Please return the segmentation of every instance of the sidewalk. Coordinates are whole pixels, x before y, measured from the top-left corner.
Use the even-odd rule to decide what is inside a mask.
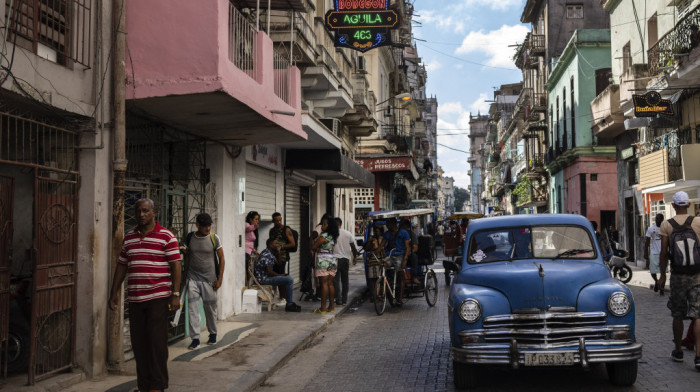
[[[348,302],[345,306],[336,305],[335,312],[322,315],[311,312],[320,306],[320,302],[299,302],[300,293],[295,289],[294,299],[302,308],[301,313],[286,313],[283,307],[267,312],[264,307],[262,312],[257,314],[238,314],[218,323],[219,342],[215,346],[200,345],[199,349],[191,351],[186,348],[190,343],[189,336],[171,346],[168,366],[170,379],[168,391],[193,391],[198,390],[221,391],[250,391],[264,382],[270,375],[309,343],[342,313],[352,311],[366,290],[366,285],[362,262],[350,267]],[[122,375],[111,374],[88,380],[79,372],[60,374],[38,383],[34,386],[26,386],[26,374],[9,378],[4,386],[0,383],[0,390],[36,392],[55,391],[78,392],[133,392],[136,387],[135,364],[133,360],[123,364]],[[207,332],[203,330],[202,335],[206,341]]]

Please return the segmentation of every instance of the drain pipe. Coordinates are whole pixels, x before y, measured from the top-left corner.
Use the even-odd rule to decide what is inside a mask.
[[[112,217],[112,239],[110,272],[115,271],[124,235],[124,191],[125,175],[127,164],[125,142],[125,13],[125,0],[113,0],[113,26],[114,53],[112,65],[113,85],[113,122],[114,126],[113,147],[113,194]],[[108,326],[108,352],[107,365],[109,370],[119,372],[123,361],[123,296],[119,290],[119,305],[117,311],[109,311]]]

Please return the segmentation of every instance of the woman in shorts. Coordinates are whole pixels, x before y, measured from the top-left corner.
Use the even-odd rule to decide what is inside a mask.
[[[337,269],[337,260],[333,252],[334,247],[339,234],[339,229],[334,219],[322,220],[322,231],[320,235],[314,242],[311,250],[318,251],[315,268],[315,275],[319,278],[321,289],[321,304],[320,308],[314,310],[314,313],[319,313],[323,314],[327,311],[334,312],[334,307],[335,291],[333,282]],[[327,299],[329,303],[329,307],[325,307]]]

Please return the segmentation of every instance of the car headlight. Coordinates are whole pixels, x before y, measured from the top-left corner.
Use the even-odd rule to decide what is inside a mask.
[[[474,299],[466,299],[461,302],[459,309],[459,315],[462,320],[468,323],[473,323],[477,321],[481,316],[481,307],[479,303]]]
[[[610,297],[608,301],[608,308],[613,315],[620,317],[625,316],[631,309],[631,303],[630,299],[626,293],[620,292],[614,292]]]

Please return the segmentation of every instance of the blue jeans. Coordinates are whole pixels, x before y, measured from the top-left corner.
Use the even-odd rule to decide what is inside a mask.
[[[271,276],[273,277],[268,277],[259,282],[263,285],[281,286],[285,286],[286,292],[286,298],[287,304],[293,303],[293,290],[294,282],[292,277],[288,276]]]

